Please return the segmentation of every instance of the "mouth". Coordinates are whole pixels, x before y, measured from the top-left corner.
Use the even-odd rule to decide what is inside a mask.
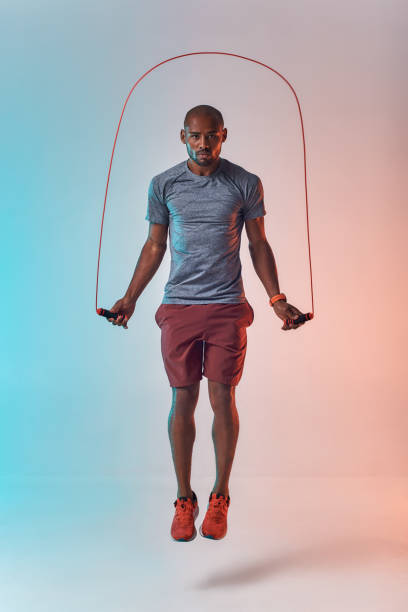
[[[208,157],[211,155],[208,153],[198,153],[197,156],[200,157]]]

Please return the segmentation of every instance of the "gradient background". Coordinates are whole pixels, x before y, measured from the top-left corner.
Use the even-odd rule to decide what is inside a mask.
[[[247,2],[92,2],[1,2],[0,37],[2,49],[1,243],[3,323],[1,331],[0,536],[0,605],[6,612],[172,610],[187,605],[201,611],[224,605],[233,610],[389,611],[405,612],[408,605],[408,457],[406,277],[407,179],[407,9],[402,0],[342,2]],[[162,364],[159,329],[153,319],[169,274],[170,252],[140,298],[127,331],[113,326],[95,314],[95,282],[101,218],[109,161],[120,113],[131,87],[145,71],[167,58],[184,53],[212,50],[241,54],[272,66],[289,80],[299,96],[305,126],[315,319],[294,331],[284,333],[250,260],[245,229],[242,235],[241,257],[245,290],[256,316],[250,329],[244,375],[235,391],[241,430],[230,482],[229,534],[221,543],[200,538],[184,546],[169,539],[176,484],[166,427],[172,393]],[[229,135],[220,155],[261,176],[265,191],[265,229],[276,259],[281,290],[303,313],[311,310],[301,133],[296,101],[288,86],[274,73],[250,62],[218,54],[180,58],[156,69],[141,82],[128,101],[115,150],[103,232],[98,306],[109,307],[125,292],[147,234],[147,187],[152,176],[188,157],[179,136],[186,110],[197,104],[212,104],[222,112]],[[199,498],[201,523],[215,475],[207,381],[203,377],[197,410],[192,485]]]

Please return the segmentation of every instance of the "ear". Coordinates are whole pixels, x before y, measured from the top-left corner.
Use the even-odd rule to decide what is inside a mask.
[[[224,143],[227,137],[227,128],[224,128],[223,131],[223,141]]]
[[[185,144],[185,130],[183,129],[181,129],[180,136],[181,141]]]

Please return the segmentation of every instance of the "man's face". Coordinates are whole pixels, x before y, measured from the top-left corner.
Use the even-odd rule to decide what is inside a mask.
[[[227,129],[220,126],[214,117],[205,115],[198,115],[191,118],[186,129],[182,129],[180,136],[183,143],[186,144],[188,155],[197,164],[204,167],[213,164],[220,155],[222,144],[226,139],[227,135]],[[205,153],[208,155],[201,155]]]

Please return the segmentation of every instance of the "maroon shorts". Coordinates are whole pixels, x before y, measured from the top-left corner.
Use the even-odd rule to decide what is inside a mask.
[[[161,304],[155,314],[155,320],[161,331],[161,351],[167,376],[171,387],[186,386],[201,380],[203,375],[209,379],[231,385],[237,385],[242,375],[247,345],[246,328],[253,324],[254,312],[250,303],[246,301],[238,304],[228,303],[194,304]]]

